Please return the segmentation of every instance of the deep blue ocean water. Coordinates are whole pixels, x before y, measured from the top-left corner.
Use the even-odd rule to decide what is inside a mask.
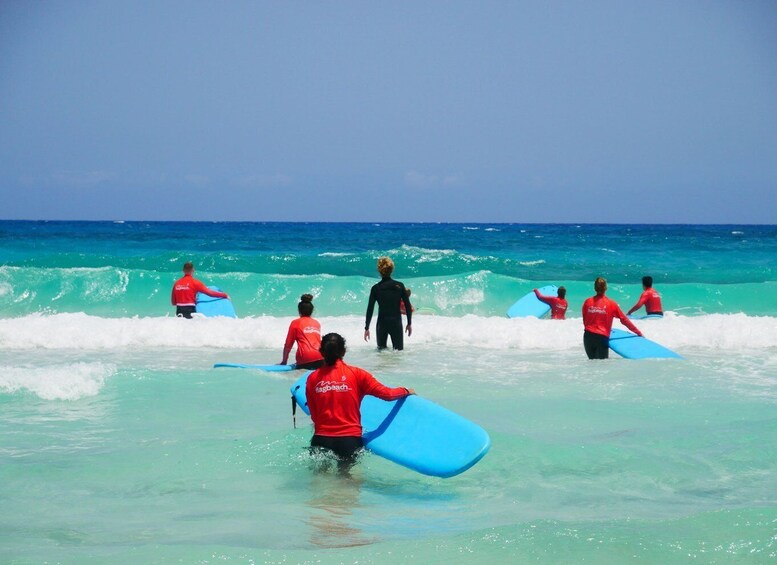
[[[0,222],[0,555],[3,562],[185,563],[234,562],[486,563],[503,562],[773,562],[777,550],[777,226],[191,223],[103,222]],[[404,385],[482,425],[492,436],[492,452],[465,474],[447,480],[425,477],[367,454],[350,480],[314,473],[304,448],[310,436],[309,419],[292,428],[288,389],[295,376],[211,368],[214,362],[278,363],[286,331],[303,292],[311,292],[324,331],[338,331],[348,339],[348,361],[370,371],[387,384]],[[609,295],[625,310],[638,299],[644,274],[653,276],[667,312],[665,319],[637,322],[647,336],[683,354],[683,361],[588,361],[582,351],[580,309],[598,275],[609,279]],[[394,258],[397,278],[413,289],[414,331],[402,353],[378,352],[361,338],[367,294],[377,279],[375,260],[383,254]],[[240,319],[175,319],[169,291],[186,260],[195,262],[197,278],[229,291]],[[567,286],[570,309],[566,322],[505,318],[505,311],[520,296],[547,283]]]

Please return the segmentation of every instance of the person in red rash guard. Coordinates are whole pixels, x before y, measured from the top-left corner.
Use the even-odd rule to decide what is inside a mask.
[[[648,315],[658,315],[663,316],[662,304],[660,295],[656,290],[652,288],[653,280],[651,276],[644,276],[642,279],[643,291],[637,303],[629,310],[627,314],[631,314],[645,305],[646,311]]]
[[[406,315],[406,307],[404,301],[400,301],[399,306],[401,315]],[[411,289],[407,287],[405,289],[408,299],[408,301],[411,295]],[[415,312],[415,308],[411,303],[410,309],[411,307],[411,312]]]
[[[314,309],[312,302],[313,296],[309,294],[303,294],[298,305],[299,318],[292,321],[289,327],[283,351],[283,358],[280,364],[283,365],[287,364],[290,351],[296,341],[297,347],[295,369],[315,369],[323,365],[323,358],[320,352],[321,338],[320,323],[311,317]]]
[[[210,289],[201,282],[193,277],[194,267],[192,262],[186,262],[183,267],[184,276],[175,282],[172,289],[171,302],[173,306],[176,306],[176,316],[191,319],[192,313],[196,312],[196,294],[200,292],[209,296],[221,298],[229,298],[226,293]]]
[[[371,395],[386,400],[395,400],[414,394],[414,390],[401,387],[389,388],[379,382],[365,370],[345,364],[343,360],[346,350],[344,338],[335,332],[323,336],[320,351],[324,359],[324,365],[310,374],[306,382],[306,393],[307,403],[314,426],[314,434],[311,439],[311,447],[313,451],[331,451],[337,456],[339,472],[346,474],[354,464],[363,445],[360,407],[362,399],[365,395]]]
[[[584,347],[589,359],[607,359],[609,355],[609,339],[613,320],[616,316],[625,326],[637,335],[642,336],[640,331],[624,314],[616,302],[606,297],[607,284],[604,278],[598,277],[594,284],[596,295],[587,299],[584,303],[582,309],[584,328]]]
[[[566,288],[562,286],[558,288],[557,297],[555,297],[542,295],[536,288],[533,290],[537,298],[542,302],[548,304],[551,308],[551,319],[564,320],[566,311],[568,307],[568,304],[565,298],[566,292]]]

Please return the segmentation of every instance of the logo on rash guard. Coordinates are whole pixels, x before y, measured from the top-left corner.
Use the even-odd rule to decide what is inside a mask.
[[[591,314],[607,314],[607,311],[605,307],[589,306],[587,312]]]
[[[320,330],[318,328],[310,326],[307,326],[303,328],[303,332],[304,334],[315,333],[320,334]]]
[[[320,394],[330,392],[348,392],[352,389],[345,383],[339,384],[334,382],[328,381],[322,381],[317,383],[315,389],[315,393]]]

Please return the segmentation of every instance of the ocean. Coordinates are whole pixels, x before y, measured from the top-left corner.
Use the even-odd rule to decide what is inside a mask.
[[[765,563],[777,560],[777,226],[428,224],[44,222],[0,222],[0,563]],[[289,387],[299,375],[211,368],[216,362],[277,363],[300,294],[311,292],[323,332],[338,331],[347,339],[347,362],[365,368],[387,385],[405,386],[483,426],[492,437],[491,451],[472,469],[450,480],[424,476],[366,453],[350,478],[316,472],[306,450],[311,434],[310,419],[298,413],[296,430],[292,425]],[[626,310],[639,299],[642,275],[652,275],[667,313],[663,319],[635,321],[646,336],[682,354],[684,360],[588,361],[582,349],[581,307],[597,276],[608,278],[608,295]],[[395,277],[411,288],[416,314],[404,352],[379,352],[362,338],[368,288],[378,280],[375,264],[381,254],[395,259]],[[188,259],[196,263],[196,278],[229,292],[240,319],[177,319],[170,304],[170,289]],[[506,318],[506,309],[526,292],[548,284],[566,285],[570,307],[566,321]]]

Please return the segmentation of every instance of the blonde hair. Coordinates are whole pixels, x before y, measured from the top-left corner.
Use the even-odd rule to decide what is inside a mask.
[[[597,277],[594,284],[594,288],[597,294],[603,295],[607,289],[607,284],[606,280],[602,277]]]
[[[384,256],[379,258],[377,262],[377,269],[382,277],[389,277],[393,272],[394,268],[394,264],[392,260],[388,257]]]

